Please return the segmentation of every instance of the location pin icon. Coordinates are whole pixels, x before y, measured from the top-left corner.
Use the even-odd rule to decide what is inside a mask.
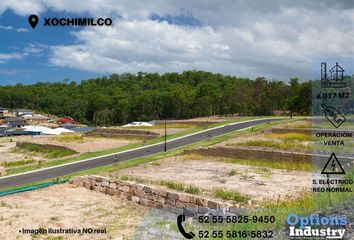
[[[34,29],[38,23],[39,21],[39,19],[37,15],[31,15],[30,17],[29,15],[28,21],[32,28]]]

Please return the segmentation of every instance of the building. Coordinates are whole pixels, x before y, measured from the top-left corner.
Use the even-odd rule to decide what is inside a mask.
[[[13,117],[17,116],[12,113],[12,112],[5,108],[1,107],[0,108],[0,117]]]
[[[38,124],[45,123],[49,122],[50,118],[39,114],[25,114],[20,116],[26,120],[28,124]]]
[[[1,107],[0,108],[0,115],[5,115],[9,112],[8,109]]]
[[[15,136],[30,135],[22,129],[15,129],[13,128],[5,131],[5,136]]]
[[[33,114],[33,111],[28,109],[13,109],[12,111],[16,116],[20,116],[26,114]]]
[[[6,136],[6,131],[13,129],[12,127],[5,125],[0,125],[0,137],[2,137]]]
[[[18,117],[9,117],[4,120],[4,123],[8,125],[9,126],[14,127],[18,127],[18,128],[22,127],[26,125],[26,123],[25,119]]]
[[[69,118],[62,118],[58,120],[58,123],[61,124],[67,124],[68,123],[75,124],[75,121],[73,119]]]

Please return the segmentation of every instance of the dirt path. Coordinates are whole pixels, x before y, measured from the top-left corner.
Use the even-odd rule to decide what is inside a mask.
[[[91,191],[84,188],[77,188],[69,184],[65,184],[35,191],[12,195],[0,198],[0,239],[12,240],[13,239],[32,239],[31,234],[23,234],[18,231],[23,228],[32,228],[37,229],[41,227],[46,229],[49,228],[107,228],[107,234],[85,234],[81,235],[75,234],[60,235],[64,237],[59,239],[120,239],[124,236],[128,236],[132,234],[143,219],[149,209],[145,207],[107,195]],[[58,235],[51,235],[46,236],[40,235],[33,239],[47,239],[48,236],[53,237]]]

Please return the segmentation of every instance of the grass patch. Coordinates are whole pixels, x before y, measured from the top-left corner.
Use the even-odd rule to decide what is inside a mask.
[[[196,186],[192,185],[188,185],[190,186],[185,187],[184,192],[186,192],[192,194],[196,194],[200,193],[200,189]]]
[[[172,181],[161,180],[159,183],[159,185],[165,186],[169,188],[170,189],[178,191],[184,191],[185,187],[185,185],[181,183],[179,183]]]
[[[271,134],[267,134],[266,137],[274,139],[281,139],[285,141],[312,141],[312,137],[311,134],[293,133],[286,133],[282,134],[274,133],[269,133]]]
[[[161,180],[157,182],[158,185],[165,186],[170,189],[182,192],[184,192],[192,194],[197,194],[201,192],[202,192],[198,187],[193,185],[189,185],[187,186],[182,183],[178,183],[174,181],[171,181]]]
[[[49,221],[51,221],[56,222],[60,220],[58,216],[52,216],[54,217],[50,217]]]
[[[247,196],[246,196],[234,191],[229,191],[224,189],[220,189],[218,188],[213,190],[213,196],[217,198],[220,198],[224,200],[230,200],[239,203],[243,203],[247,202],[250,198]]]
[[[26,160],[21,160],[8,162],[4,161],[6,162],[1,163],[1,166],[8,167],[15,167],[31,164],[37,162],[33,159],[26,159],[28,160],[24,159]]]
[[[273,148],[285,150],[305,151],[312,151],[314,147],[307,145],[302,144],[298,142],[279,141],[281,142],[276,141],[256,140],[251,140],[253,141],[249,141],[236,144],[237,145],[242,146],[261,147]],[[236,145],[234,144],[229,144],[232,145]]]
[[[15,149],[14,148],[14,152],[30,152],[42,154],[47,158],[51,159],[55,158],[59,158],[79,153],[71,149],[60,146],[50,145],[48,144],[44,145],[32,143],[23,142],[21,143],[17,143],[17,145]]]
[[[66,135],[56,138],[53,139],[60,142],[78,142],[83,143],[84,141],[84,137],[76,135]]]
[[[0,201],[0,207],[10,207],[10,205],[3,201]]]
[[[125,176],[121,176],[120,179],[125,181],[129,180],[129,176],[123,175]]]
[[[234,170],[231,170],[228,174],[228,176],[232,176],[236,175],[237,172],[233,169]]]
[[[256,159],[232,159],[228,160],[228,158],[226,161],[236,164],[252,166],[256,167],[280,169],[300,171],[311,171],[313,170],[313,166],[312,162],[305,161],[291,160],[276,160]]]

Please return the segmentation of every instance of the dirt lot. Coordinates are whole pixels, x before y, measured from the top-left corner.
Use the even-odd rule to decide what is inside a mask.
[[[100,151],[115,148],[121,147],[129,144],[138,142],[138,140],[128,139],[101,138],[83,137],[82,140],[68,141],[62,141],[59,139],[63,136],[57,137],[45,137],[35,138],[29,139],[29,143],[30,142],[41,144],[49,144],[67,147],[81,153],[90,152]]]
[[[191,129],[193,126],[190,128],[169,128],[168,126],[167,130],[167,134],[169,135],[178,133],[186,131]],[[162,128],[156,128],[150,130],[157,133],[161,135],[159,136],[164,136],[165,132],[164,127],[160,127]],[[150,129],[145,129],[148,130]]]
[[[223,188],[232,191],[236,191],[244,195],[248,195],[257,200],[261,200],[266,198],[283,197],[286,195],[295,196],[301,191],[311,187],[312,173],[304,172],[280,170],[276,169],[254,167],[225,162],[225,161],[208,158],[198,160],[184,159],[180,156],[169,158],[127,169],[124,169],[110,175],[115,177],[130,176],[140,179],[155,181],[165,180],[170,181],[174,181],[178,183],[183,183],[187,185],[194,185],[204,190],[210,191],[215,188]],[[234,173],[230,174],[231,170]]]
[[[82,139],[79,135],[77,140],[75,138],[71,140],[69,136],[67,136],[68,140],[62,139],[66,136],[47,136],[46,135],[33,137],[29,136],[21,136],[9,138],[0,138],[0,162],[6,161],[21,160],[28,158],[31,158],[37,160],[42,159],[42,157],[32,154],[12,153],[11,149],[15,147],[17,142],[30,142],[40,144],[48,144],[66,147],[74,150],[80,153],[92,152],[121,147],[130,144],[138,142],[140,140],[128,139],[99,138],[87,137],[83,137]]]
[[[17,158],[16,154],[14,154],[10,153],[11,149],[15,147],[16,143],[15,142],[3,141],[4,142],[0,142],[0,163],[4,161],[12,161],[17,159]]]
[[[118,198],[95,192],[82,188],[77,188],[69,184],[65,184],[35,191],[12,195],[0,198],[0,239],[45,239],[56,235],[37,235],[38,238],[33,237],[29,234],[18,233],[21,228],[84,228],[88,227],[97,228],[107,228],[107,234],[85,234],[81,235],[71,234],[62,235],[64,238],[54,238],[58,239],[123,239],[123,236],[129,236],[134,233],[137,227],[143,220],[144,216],[148,213],[149,209],[131,202],[120,200]]]

